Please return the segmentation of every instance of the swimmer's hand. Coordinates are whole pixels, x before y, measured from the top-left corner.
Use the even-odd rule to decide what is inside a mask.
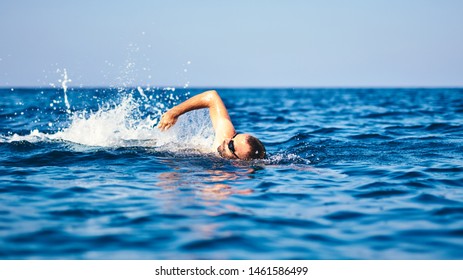
[[[172,127],[177,122],[178,118],[178,116],[172,108],[171,110],[167,111],[161,118],[160,123],[159,121],[158,128],[162,131],[164,131]]]

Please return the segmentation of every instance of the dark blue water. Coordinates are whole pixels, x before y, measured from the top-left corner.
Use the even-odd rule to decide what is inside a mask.
[[[249,163],[219,159],[205,149],[212,139],[205,112],[185,116],[172,131],[162,135],[154,127],[161,111],[201,91],[191,89],[191,95],[181,90],[144,89],[143,94],[136,90],[71,89],[67,93],[69,108],[65,103],[62,89],[5,89],[0,91],[0,258],[5,259],[463,259],[463,89],[219,89],[237,130],[254,134],[264,142],[269,153],[269,159]]]

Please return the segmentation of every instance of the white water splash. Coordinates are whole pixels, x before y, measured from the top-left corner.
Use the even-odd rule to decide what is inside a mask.
[[[66,112],[69,114],[71,113],[70,106],[70,104],[68,100],[67,93],[68,86],[66,85],[70,82],[72,82],[72,80],[68,78],[67,70],[65,68],[63,71],[63,79],[57,80],[60,82],[63,89],[64,95],[64,100],[66,108]]]
[[[145,101],[149,100],[148,99],[148,98],[141,87],[139,85],[137,88],[138,91]]]
[[[159,108],[155,114],[144,118],[140,117],[140,113],[148,104],[142,100],[149,97],[137,100],[130,93],[117,105],[104,104],[95,112],[81,111],[73,113],[70,119],[70,125],[55,133],[50,134],[41,132],[37,129],[33,130],[29,135],[21,136],[16,134],[0,139],[0,142],[7,142],[26,141],[31,143],[52,141],[63,141],[91,147],[106,147],[110,148],[129,147],[146,147],[153,148],[158,151],[179,152],[192,152],[209,153],[214,152],[212,146],[214,134],[207,110],[201,110],[188,113],[180,117],[176,125],[172,128],[165,132],[160,132],[156,125],[161,114]]]

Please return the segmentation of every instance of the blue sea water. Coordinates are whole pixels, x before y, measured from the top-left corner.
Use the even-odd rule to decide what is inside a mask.
[[[181,117],[178,124],[168,132],[161,133],[155,127],[161,112],[202,90],[148,88],[126,89],[52,89],[0,89],[0,259],[463,259],[463,89],[219,89],[237,130],[254,134],[265,143],[269,156],[264,161],[242,162],[218,158],[211,151],[213,133],[206,111],[193,112]]]

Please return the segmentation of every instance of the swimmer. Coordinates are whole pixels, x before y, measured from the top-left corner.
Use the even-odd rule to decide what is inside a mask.
[[[190,111],[199,109],[208,108],[215,133],[215,138],[213,146],[221,157],[229,159],[237,159],[244,160],[261,159],[265,157],[266,151],[264,146],[259,139],[249,134],[237,133],[232,123],[227,110],[219,94],[215,90],[211,90],[199,94],[172,108],[161,117],[158,127],[162,132],[174,126],[179,116]]]

